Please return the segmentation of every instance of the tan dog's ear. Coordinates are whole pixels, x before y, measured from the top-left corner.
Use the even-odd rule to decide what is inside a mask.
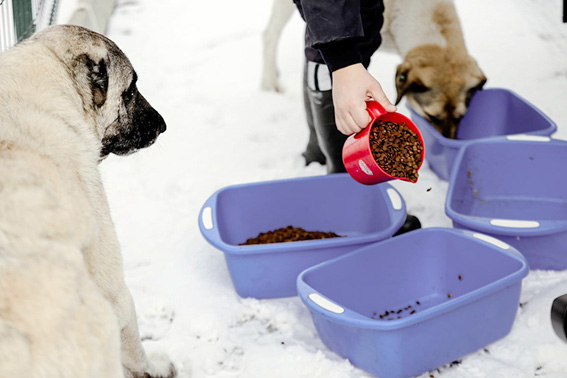
[[[408,62],[404,62],[397,67],[395,81],[396,85],[397,95],[395,105],[398,105],[401,100],[408,90],[410,86],[410,82],[408,78],[410,69],[411,69],[411,64]]]
[[[469,106],[473,96],[474,96],[476,92],[482,90],[487,81],[487,78],[482,73],[482,77],[478,83],[473,87],[468,89],[466,93],[465,101],[465,105],[468,107]]]
[[[483,73],[483,78],[479,84],[478,86],[480,90],[481,89],[482,89],[486,83],[487,81],[487,79],[485,75]]]
[[[94,104],[98,107],[102,106],[105,102],[107,96],[108,84],[108,75],[105,60],[101,59],[98,63],[91,61],[93,64],[91,70],[91,77],[93,98]]]
[[[93,102],[96,107],[101,107],[105,103],[108,87],[108,76],[105,59],[101,59],[97,62],[93,61],[90,57],[85,54],[78,57],[78,60],[88,68],[88,76],[92,93]]]

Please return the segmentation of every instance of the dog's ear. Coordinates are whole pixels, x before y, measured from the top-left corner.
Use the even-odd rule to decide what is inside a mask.
[[[482,90],[487,81],[487,78],[482,73],[482,77],[480,80],[475,86],[470,88],[466,91],[465,104],[468,107],[469,106],[473,96],[479,91]]]
[[[398,66],[396,71],[395,82],[396,86],[397,94],[395,105],[398,105],[401,100],[408,90],[410,86],[410,83],[408,78],[410,69],[411,69],[411,64],[408,62],[404,62]]]
[[[478,89],[482,89],[486,83],[487,81],[487,79],[485,75],[483,73],[483,79],[482,77],[481,81],[478,86],[480,88]]]
[[[105,103],[107,95],[108,85],[108,75],[106,63],[104,59],[101,59],[96,62],[84,53],[79,59],[86,67],[88,71],[88,76],[92,93],[93,104],[97,107],[101,107]]]

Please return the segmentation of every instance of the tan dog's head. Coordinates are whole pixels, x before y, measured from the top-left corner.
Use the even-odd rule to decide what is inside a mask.
[[[136,86],[137,75],[125,54],[110,40],[102,35],[81,27],[65,25],[51,27],[32,36],[25,44],[38,43],[47,48],[64,66],[73,88],[79,96],[87,123],[92,126],[93,131],[101,142],[100,158],[102,159],[112,153],[119,155],[126,155],[153,144],[159,134],[165,131],[166,127],[164,120],[139,92]]]
[[[431,123],[445,137],[455,139],[457,134],[457,129],[461,120],[467,111],[469,103],[474,93],[482,88],[487,80],[474,59],[463,49],[442,47],[437,45],[422,45],[411,50],[407,53],[403,63],[398,66],[396,76],[397,99],[396,104],[405,96],[410,107]]]

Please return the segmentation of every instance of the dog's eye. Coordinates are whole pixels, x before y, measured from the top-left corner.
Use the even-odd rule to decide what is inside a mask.
[[[434,116],[427,113],[424,114],[429,118],[429,121],[434,124],[442,124],[443,122],[443,120],[439,117]]]
[[[431,118],[431,122],[435,123],[436,124],[441,124],[442,122],[441,118],[433,116],[429,117]]]
[[[430,88],[426,86],[419,82],[415,82],[410,85],[410,91],[416,93],[421,93],[426,92],[430,90]]]
[[[134,88],[129,88],[127,91],[123,92],[122,97],[124,102],[129,102],[133,99],[134,95]]]

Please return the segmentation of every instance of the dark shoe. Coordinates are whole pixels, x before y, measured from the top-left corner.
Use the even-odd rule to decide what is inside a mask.
[[[415,216],[408,214],[404,223],[402,226],[393,236],[395,236],[403,234],[421,228],[421,224],[418,218]]]
[[[552,304],[551,313],[551,318],[552,326],[556,334],[559,338],[565,342],[567,342],[567,294],[566,294],[556,298],[555,299]]]
[[[305,165],[307,166],[313,162],[317,162],[321,164],[321,165],[325,165],[326,164],[326,160],[323,154],[316,151],[314,152],[311,148],[310,150],[309,145],[304,152],[302,154],[305,160]]]

